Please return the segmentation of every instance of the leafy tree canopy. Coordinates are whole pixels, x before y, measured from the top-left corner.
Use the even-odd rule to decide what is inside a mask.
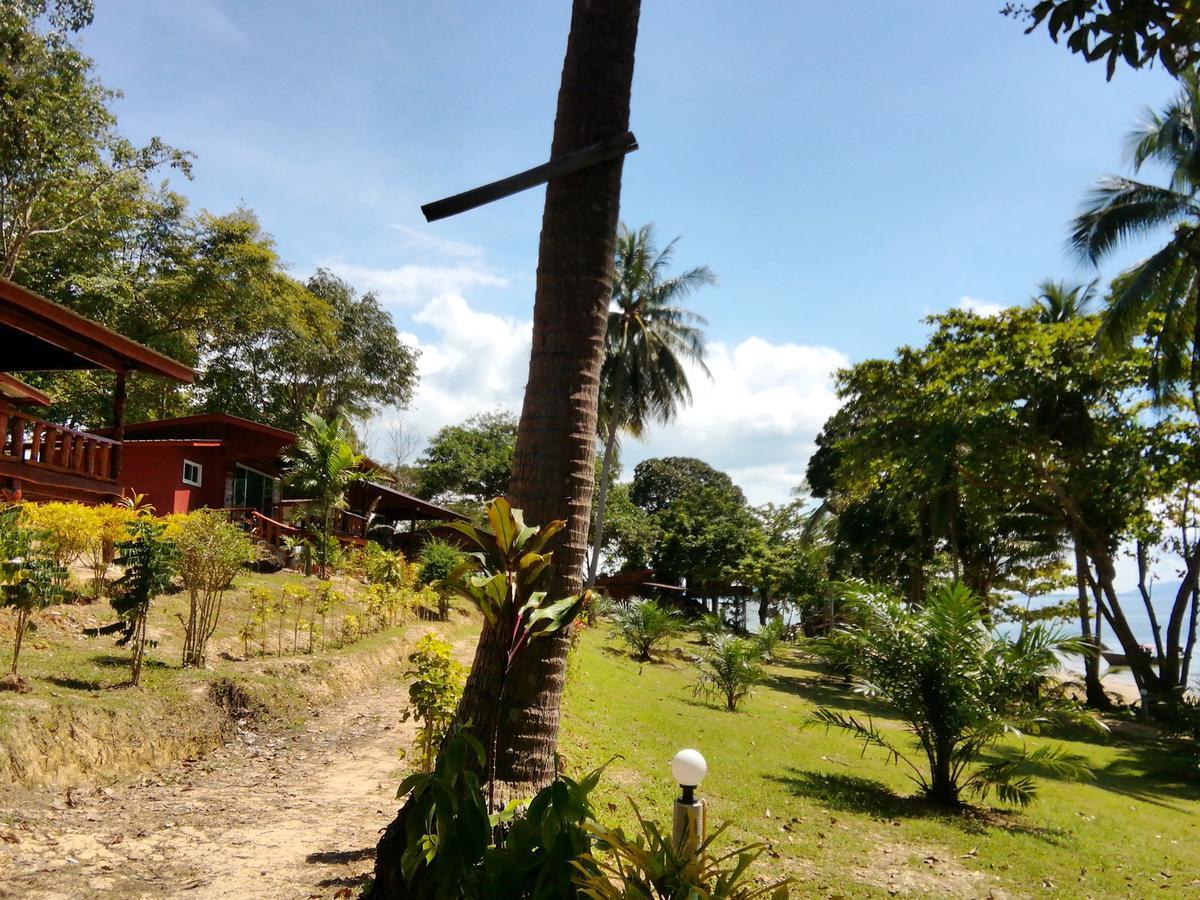
[[[462,502],[472,505],[480,505],[505,493],[511,473],[517,428],[517,418],[504,410],[474,415],[461,424],[443,427],[432,438],[418,462],[418,493],[423,497],[444,502]]]
[[[1063,37],[1070,52],[1080,54],[1089,62],[1105,59],[1107,77],[1111,79],[1120,61],[1135,69],[1151,65],[1157,60],[1171,74],[1176,75],[1200,61],[1200,4],[1195,0],[1041,0],[1031,6],[1021,3],[1007,3],[1002,9],[1003,14],[1029,21],[1028,34],[1043,25],[1054,43]]]

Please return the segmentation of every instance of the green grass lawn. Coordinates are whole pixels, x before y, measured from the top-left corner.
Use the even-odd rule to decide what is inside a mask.
[[[1087,757],[1097,776],[1091,783],[1041,780],[1038,800],[1024,811],[986,805],[966,815],[934,810],[918,798],[903,766],[887,765],[880,750],[866,751],[847,734],[802,727],[812,710],[821,704],[869,716],[899,733],[883,709],[797,657],[770,667],[768,680],[733,714],[692,696],[693,674],[687,661],[670,655],[652,664],[638,664],[621,652],[602,626],[585,632],[571,664],[560,748],[570,772],[586,771],[617,755],[596,795],[602,820],[632,824],[629,800],[666,825],[675,791],[667,763],[681,747],[696,747],[706,756],[710,772],[700,792],[709,802],[709,827],[727,820],[726,846],[760,840],[771,846],[761,865],[763,873],[793,875],[796,896],[875,896],[901,892],[942,896],[1200,896],[1200,781],[1185,753],[1132,727],[1105,738],[1052,739]],[[690,654],[697,646],[682,641],[676,646]]]

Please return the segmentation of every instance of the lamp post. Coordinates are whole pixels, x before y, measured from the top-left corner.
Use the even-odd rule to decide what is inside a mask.
[[[707,774],[707,764],[703,756],[695,749],[683,749],[676,754],[671,762],[671,771],[676,782],[680,785],[681,793],[674,803],[673,842],[678,853],[688,856],[694,855],[706,835],[706,807],[704,801],[695,799],[695,789]]]

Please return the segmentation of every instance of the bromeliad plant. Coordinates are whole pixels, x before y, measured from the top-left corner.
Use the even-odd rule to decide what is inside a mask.
[[[994,633],[984,625],[982,606],[967,588],[958,583],[936,587],[919,607],[911,607],[890,595],[859,585],[846,586],[846,600],[855,624],[812,646],[825,658],[854,672],[859,692],[883,699],[914,734],[925,756],[924,766],[912,761],[871,722],[828,708],[818,709],[811,724],[848,730],[868,746],[880,747],[893,762],[906,764],[923,793],[933,801],[956,806],[965,792],[985,799],[993,789],[1002,802],[1026,806],[1037,793],[1033,777],[1039,770],[1081,780],[1092,776],[1079,757],[1047,745],[1033,750],[1001,743],[1003,737],[1035,733],[1050,723],[1070,723],[1105,731],[1102,723],[1051,688],[1059,653],[1080,653],[1082,644],[1040,624],[1026,625],[1014,641]],[[977,764],[983,751],[990,750],[997,760],[981,765]]]

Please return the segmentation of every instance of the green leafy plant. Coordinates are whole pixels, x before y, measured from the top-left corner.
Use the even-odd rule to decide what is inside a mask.
[[[203,667],[207,645],[217,626],[225,595],[244,566],[258,557],[255,548],[245,531],[230,522],[219,511],[200,509],[186,515],[173,532],[173,540],[177,550],[177,562],[180,578],[189,596],[189,608],[186,620],[182,663],[184,667]]]
[[[366,478],[367,474],[361,467],[364,457],[355,452],[344,423],[339,419],[327,421],[313,412],[304,417],[304,427],[287,453],[285,463],[285,484],[306,498],[308,515],[317,528],[314,542],[321,576],[327,578],[336,563],[338,542],[333,532],[335,514],[346,508],[346,493],[351,485]]]
[[[151,601],[166,590],[175,572],[177,553],[174,543],[162,537],[167,526],[145,515],[140,515],[126,524],[127,539],[116,544],[120,553],[115,562],[125,570],[116,583],[116,593],[110,602],[113,608],[126,623],[126,637],[132,648],[131,685],[136,686],[140,683],[146,640],[146,623]]]
[[[750,868],[766,849],[766,844],[752,844],[721,853],[714,852],[713,846],[728,825],[721,825],[701,843],[694,854],[679,850],[654,822],[644,817],[634,803],[634,810],[642,834],[630,837],[619,828],[611,830],[589,823],[588,828],[596,840],[595,851],[577,861],[577,880],[582,895],[597,900],[676,900],[680,898],[703,900],[751,900],[758,897],[787,898],[789,878],[765,885],[758,885]]]
[[[406,678],[412,679],[409,687],[409,706],[402,715],[403,722],[412,718],[420,722],[416,743],[419,753],[418,770],[427,774],[431,771],[437,748],[452,722],[465,677],[465,670],[451,655],[451,645],[432,634],[427,634],[417,642],[413,652],[407,656],[410,666],[404,673]]]
[[[1025,626],[1014,641],[992,633],[983,623],[981,605],[968,589],[956,582],[933,589],[920,607],[911,607],[886,594],[858,585],[848,585],[846,599],[858,624],[814,645],[820,654],[853,670],[859,692],[883,699],[916,737],[925,757],[923,766],[914,762],[868,719],[865,723],[853,715],[825,708],[816,711],[812,724],[846,729],[868,746],[880,747],[895,763],[903,762],[924,794],[934,801],[957,806],[965,792],[984,798],[994,789],[1002,802],[1026,806],[1036,795],[1035,773],[1048,770],[1060,776],[1084,780],[1091,774],[1079,757],[1046,745],[1033,751],[999,743],[1004,736],[1038,731],[1049,722],[1073,723],[1105,731],[1099,720],[1047,689],[1060,653],[1080,651],[1080,643],[1038,624]],[[978,766],[983,750],[990,749],[997,760]]]
[[[726,633],[728,629],[723,616],[717,612],[709,612],[704,614],[697,620],[696,629],[703,645],[711,645],[720,637]]]
[[[786,630],[782,618],[774,618],[763,625],[758,633],[754,635],[753,641],[763,659],[770,661],[779,654],[781,645],[785,640]]]
[[[491,816],[477,772],[485,763],[484,745],[459,725],[448,736],[433,772],[412,774],[400,785],[398,796],[409,796],[406,841],[400,869],[409,896],[416,898],[492,898],[496,900],[554,900],[581,896],[576,880],[581,873],[594,874],[599,870],[590,857],[592,840],[586,825],[595,818],[588,799],[602,777],[603,766],[578,781],[561,775],[524,805],[516,802]]]
[[[449,616],[449,599],[452,589],[445,584],[446,580],[463,562],[463,552],[456,544],[441,538],[432,538],[423,545],[419,558],[420,570],[418,580],[421,584],[433,587],[438,592],[438,614],[443,621]]]
[[[327,632],[327,617],[335,606],[339,606],[345,604],[345,596],[334,589],[330,583],[326,582],[318,585],[315,589],[313,597],[314,609],[315,614],[320,617],[319,630],[321,637],[321,650],[325,650],[325,639]]]
[[[614,613],[612,623],[616,636],[625,643],[636,660],[644,662],[651,660],[654,652],[664,648],[671,639],[682,633],[683,623],[680,614],[676,611],[665,607],[653,600],[644,600],[635,598]]]
[[[37,548],[37,533],[21,524],[20,507],[0,508],[0,605],[13,609],[16,614],[16,621],[11,671],[12,680],[18,680],[18,662],[24,636],[36,611],[62,600],[61,575],[58,565],[51,559],[39,555]]]
[[[716,639],[711,649],[694,658],[694,664],[697,670],[697,680],[694,691],[696,695],[702,695],[709,699],[720,698],[728,711],[736,711],[739,705],[750,693],[754,685],[761,681],[764,672],[762,651],[757,642],[744,638],[723,636]]]
[[[408,566],[403,553],[396,551],[387,551],[378,544],[370,541],[363,552],[363,568],[368,581],[375,584],[382,584],[398,587],[406,586]]]

